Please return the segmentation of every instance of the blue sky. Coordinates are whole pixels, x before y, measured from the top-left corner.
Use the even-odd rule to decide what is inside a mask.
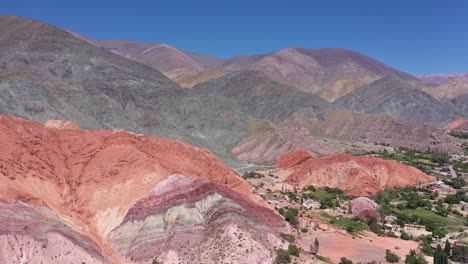
[[[36,19],[98,39],[128,39],[147,42],[162,42],[183,49],[224,58],[244,54],[266,53],[289,47],[302,47],[311,48],[334,47],[351,49],[375,58],[395,68],[415,75],[437,73],[468,72],[468,0],[395,0],[389,1],[369,0],[285,1],[265,0],[209,1],[179,0],[163,1],[113,1],[85,0],[75,1],[29,0],[4,0],[0,6],[0,13],[18,15]]]

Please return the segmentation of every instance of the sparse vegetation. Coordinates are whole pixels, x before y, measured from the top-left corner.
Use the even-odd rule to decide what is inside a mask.
[[[291,243],[295,242],[295,236],[291,234],[281,233],[280,232],[280,236],[287,241]]]
[[[413,250],[411,250],[409,254],[406,256],[405,260],[405,264],[428,264],[428,263],[424,258],[422,254],[418,254]]]

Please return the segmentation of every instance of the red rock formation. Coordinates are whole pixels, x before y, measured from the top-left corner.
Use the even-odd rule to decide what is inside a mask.
[[[20,200],[33,206],[44,205],[51,209],[63,223],[75,232],[89,238],[92,243],[100,246],[97,250],[110,258],[112,262],[122,262],[120,254],[115,252],[108,242],[108,235],[121,224],[131,207],[168,175],[179,174],[207,180],[214,186],[219,185],[240,196],[252,206],[263,207],[261,200],[251,192],[247,183],[239,176],[208,151],[179,142],[121,131],[107,131],[101,130],[91,131],[48,128],[34,122],[10,116],[0,116],[0,145],[3,149],[0,153],[0,199],[8,204]],[[274,219],[275,213],[266,209],[256,211],[260,213],[251,219],[260,223],[266,219]],[[246,203],[240,203],[240,208],[246,207]],[[187,193],[185,197],[190,198],[191,193]],[[268,217],[261,216],[266,213]]]
[[[379,158],[363,156],[353,156],[349,154],[341,153],[314,159],[310,158],[300,163],[285,169],[290,172],[285,181],[290,184],[302,187],[310,185],[336,187],[346,191],[348,195],[361,196],[365,196],[372,195],[381,190],[388,187],[399,187],[432,181],[432,177],[415,168],[395,161],[385,160]]]
[[[278,158],[277,162],[275,163],[275,167],[280,168],[289,168],[294,166],[310,158],[312,158],[311,154],[306,150],[302,148],[300,148],[295,151],[287,153],[284,155]]]
[[[458,120],[456,120],[446,126],[445,129],[449,130],[464,131],[468,131],[468,120],[460,119]]]

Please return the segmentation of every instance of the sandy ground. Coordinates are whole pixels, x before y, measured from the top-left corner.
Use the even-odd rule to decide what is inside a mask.
[[[338,263],[341,257],[345,257],[352,260],[354,263],[363,262],[368,262],[373,260],[385,263],[385,252],[387,248],[398,255],[403,259],[408,254],[410,250],[418,247],[417,243],[413,241],[407,241],[399,239],[387,237],[380,237],[374,234],[375,233],[365,232],[360,236],[354,238],[346,232],[338,230],[334,228],[330,228],[329,231],[316,230],[318,231],[310,230],[308,234],[302,235],[298,238],[298,243],[304,250],[310,250],[310,247],[316,237],[318,239],[320,244],[319,249],[319,254],[330,258],[333,263]]]

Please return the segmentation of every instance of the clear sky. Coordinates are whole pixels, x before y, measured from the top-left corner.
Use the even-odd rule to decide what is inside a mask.
[[[225,58],[243,54],[267,53],[288,47],[300,47],[311,48],[334,47],[351,49],[375,58],[395,68],[415,75],[437,73],[468,72],[468,0],[462,0],[325,0],[282,1],[268,0],[219,0],[215,1],[191,0],[143,1],[59,0],[3,0],[0,6],[0,13],[17,15],[36,19],[89,36],[95,39],[127,39],[146,42],[161,42],[190,51]]]

